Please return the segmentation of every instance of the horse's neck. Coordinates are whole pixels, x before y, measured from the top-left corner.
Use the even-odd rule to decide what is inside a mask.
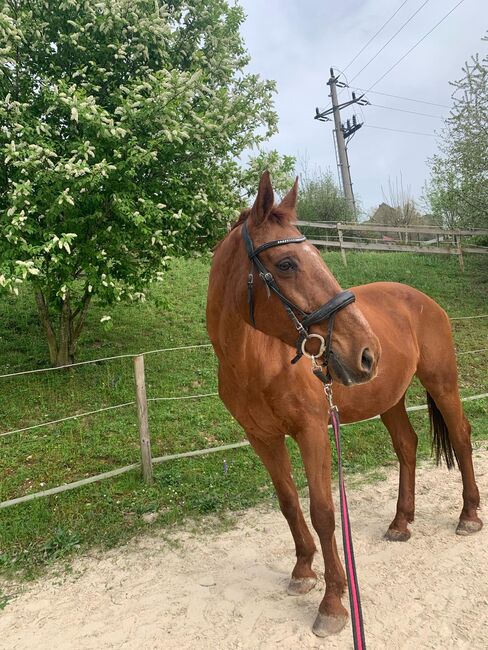
[[[227,314],[220,331],[218,346],[214,346],[221,365],[234,379],[239,385],[246,384],[250,381],[257,387],[268,383],[271,377],[281,372],[284,366],[288,367],[292,355],[289,347],[278,339],[265,334],[249,325],[234,312]]]
[[[208,329],[216,351],[221,361],[240,366],[262,346],[262,339],[267,337],[247,324],[231,300],[227,300],[224,292],[216,292],[218,296],[215,306],[210,305],[210,310],[216,310],[213,319],[213,327]]]
[[[210,277],[207,312],[207,325],[211,340],[221,363],[234,369],[236,373],[247,373],[251,369],[264,363],[268,363],[271,355],[278,361],[283,355],[287,359],[290,355],[289,348],[282,342],[255,329],[246,323],[244,316],[248,308],[246,300],[247,290],[248,260],[243,254],[237,238],[241,235],[237,231],[228,236],[216,251]]]

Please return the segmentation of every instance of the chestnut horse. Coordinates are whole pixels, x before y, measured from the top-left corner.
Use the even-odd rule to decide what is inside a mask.
[[[347,612],[340,601],[347,581],[336,549],[334,512],[331,483],[331,456],[326,405],[321,383],[312,375],[307,358],[291,366],[290,362],[295,355],[297,313],[294,323],[279,297],[265,283],[250,258],[243,230],[245,225],[254,249],[272,240],[274,246],[261,249],[259,258],[282,295],[302,313],[312,312],[342,291],[315,247],[305,241],[287,242],[300,236],[294,224],[296,218],[297,182],[279,205],[275,205],[269,173],[263,173],[254,206],[241,214],[239,221],[215,250],[210,276],[207,309],[207,329],[219,361],[219,393],[226,407],[243,427],[250,442],[268,470],[295,542],[297,558],[288,588],[289,595],[304,594],[314,587],[317,578],[312,566],[316,546],[302,514],[285,443],[285,434],[293,437],[299,446],[309,485],[311,521],[319,537],[324,559],[326,588],[313,629],[319,637],[340,631],[347,621]],[[443,456],[451,469],[456,459],[462,475],[463,504],[456,532],[464,536],[481,530],[482,522],[478,516],[479,494],[473,471],[470,426],[464,414],[459,395],[455,354],[448,316],[438,304],[421,292],[398,283],[381,282],[352,288],[357,300],[336,313],[328,368],[334,380],[334,398],[343,422],[358,422],[379,414],[391,436],[400,465],[398,507],[385,536],[390,541],[405,541],[411,536],[407,525],[414,520],[414,491],[417,437],[405,409],[405,393],[415,374],[426,388],[437,461]],[[327,337],[327,321],[313,324],[309,332]],[[248,278],[253,275],[251,310]],[[311,353],[315,338],[306,343]]]

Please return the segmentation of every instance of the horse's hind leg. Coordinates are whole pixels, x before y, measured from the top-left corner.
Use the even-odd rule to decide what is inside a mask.
[[[462,476],[463,488],[463,505],[456,533],[462,535],[468,535],[479,531],[483,524],[477,513],[480,505],[479,491],[475,479],[472,457],[471,434],[471,427],[465,416],[458,392],[457,390],[446,393],[433,394],[429,391],[447,427],[449,440],[455,453]]]
[[[404,396],[396,405],[381,415],[381,419],[390,433],[395,451],[399,461],[399,489],[396,514],[385,535],[386,539],[390,541],[407,541],[410,537],[410,532],[407,525],[414,520],[415,498],[415,477],[417,436],[410,422],[405,407]]]
[[[298,595],[306,593],[315,586],[317,577],[311,566],[316,549],[314,541],[306,523],[300,506],[298,494],[293,480],[290,461],[284,437],[275,438],[266,443],[254,436],[248,433],[248,437],[253,447],[267,469],[273,482],[278,498],[281,510],[288,523],[295,542],[297,560],[287,590],[289,595]]]
[[[434,402],[430,407],[433,426],[434,440],[437,440],[438,448],[443,448],[446,461],[451,457],[453,449],[462,476],[463,488],[463,505],[456,533],[462,535],[468,535],[479,531],[483,524],[477,513],[480,503],[479,491],[475,479],[472,458],[471,433],[471,427],[465,416],[459,395],[454,355],[451,363],[445,363],[442,369],[436,372],[431,369],[419,369],[417,375]],[[437,460],[441,460],[439,452]]]

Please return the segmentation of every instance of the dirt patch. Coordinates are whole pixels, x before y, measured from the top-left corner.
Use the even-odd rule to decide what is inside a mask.
[[[323,581],[308,595],[296,598],[285,595],[293,560],[294,550],[288,527],[278,511],[257,509],[240,517],[232,531],[198,537],[181,532],[174,534],[179,543],[171,546],[160,536],[143,537],[123,548],[77,560],[74,568],[77,579],[39,581],[0,612],[0,647],[12,650],[159,649],[294,649],[324,648],[328,650],[353,648],[349,625],[337,636],[318,640],[310,631],[323,590]],[[409,543],[388,543],[381,538],[394,512],[397,494],[397,471],[388,472],[386,479],[350,492],[349,499],[365,622],[366,640],[369,648],[415,649],[424,648],[485,650],[488,646],[488,550],[486,529],[472,537],[459,537],[454,534],[461,503],[460,473],[425,466],[418,471],[416,520]],[[475,466],[482,498],[486,498],[488,487],[488,449],[475,451]],[[315,569],[322,570],[321,558],[317,555]]]

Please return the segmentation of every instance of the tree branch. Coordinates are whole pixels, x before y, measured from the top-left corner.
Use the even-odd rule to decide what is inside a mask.
[[[81,306],[75,311],[77,311],[76,315],[80,314],[78,320],[74,328],[73,335],[73,346],[76,346],[76,342],[81,332],[85,322],[92,295],[86,290],[82,300]],[[75,315],[73,315],[72,321],[74,322]]]

